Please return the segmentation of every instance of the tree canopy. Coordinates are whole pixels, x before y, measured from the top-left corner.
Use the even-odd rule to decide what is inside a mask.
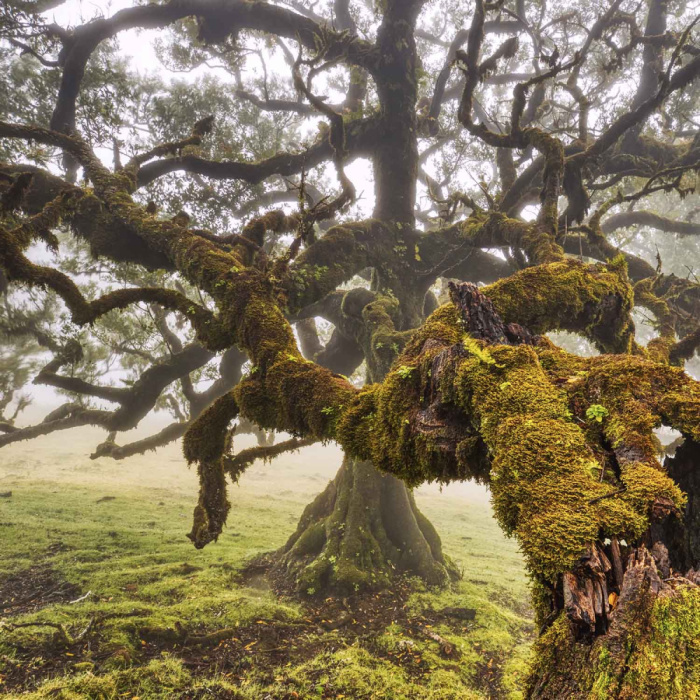
[[[94,455],[121,459],[182,437],[186,460],[197,466],[201,488],[190,538],[200,548],[219,537],[230,508],[226,487],[257,457],[270,457],[309,441],[337,440],[351,459],[365,461],[409,484],[474,479],[490,485],[496,517],[525,553],[541,633],[528,692],[534,697],[687,696],[700,677],[699,511],[700,385],[688,371],[700,347],[700,281],[698,275],[700,136],[700,50],[697,5],[679,1],[565,3],[437,0],[329,1],[175,0],[134,5],[82,22],[55,23],[50,12],[62,2],[6,1],[0,14],[0,208],[0,268],[2,355],[0,446],[88,424],[107,433]],[[68,400],[35,424],[19,426],[29,381],[58,389]],[[246,427],[291,433],[288,441],[235,453],[232,436]],[[126,444],[118,438],[154,410],[169,410],[174,422],[150,437]],[[168,72],[139,71],[119,38],[136,33]],[[677,430],[679,447],[662,466],[656,428]]]

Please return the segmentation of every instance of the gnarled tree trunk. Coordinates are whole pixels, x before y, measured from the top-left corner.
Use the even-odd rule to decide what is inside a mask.
[[[313,595],[322,592],[350,593],[386,587],[397,573],[406,573],[418,576],[431,585],[443,585],[458,575],[454,564],[444,556],[439,535],[426,517],[418,510],[411,492],[402,481],[388,474],[382,474],[369,463],[346,457],[337,475],[304,511],[296,531],[277,553],[273,574],[286,580],[301,594]]]
[[[683,520],[670,513],[654,519],[644,542],[635,548],[622,546],[613,541],[579,571],[574,572],[578,581],[564,591],[564,610],[538,641],[527,697],[544,699],[565,698],[616,698],[625,699],[696,698],[700,693],[700,574],[700,543],[698,532],[700,493],[700,443],[687,439],[672,458],[665,460],[668,473],[687,492],[688,499]],[[601,583],[608,594],[590,611],[596,622],[596,633],[570,613],[577,607],[585,609]]]
[[[398,573],[417,576],[430,585],[445,585],[449,580],[459,578],[456,566],[443,555],[440,537],[431,523],[417,508],[412,492],[400,479],[377,470],[370,461],[362,461],[346,456],[336,476],[304,511],[295,532],[276,554],[272,575],[304,596],[330,592],[350,593],[387,587]],[[296,325],[305,356],[337,373],[352,373],[366,357],[369,380],[380,381],[391,365],[395,352],[391,351],[383,358],[373,353],[370,333],[359,333],[356,339],[337,330],[325,348],[319,343],[314,320],[308,319]],[[357,306],[355,323],[362,328],[361,309],[369,309],[376,295],[363,289],[354,289],[343,295],[343,311],[336,322],[345,326],[351,323],[352,307]]]

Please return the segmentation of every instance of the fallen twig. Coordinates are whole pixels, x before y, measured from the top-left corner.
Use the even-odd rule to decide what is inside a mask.
[[[425,628],[421,628],[422,631],[426,636],[440,645],[441,652],[446,656],[450,657],[454,657],[458,656],[458,651],[455,645],[431,630]]]
[[[88,591],[86,594],[74,600],[67,602],[70,604],[75,604],[81,602],[85,600],[92,595],[93,595],[92,591]]]

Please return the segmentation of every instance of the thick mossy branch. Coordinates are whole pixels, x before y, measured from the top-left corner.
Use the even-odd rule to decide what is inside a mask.
[[[586,238],[582,239],[581,234],[564,236],[563,242],[566,252],[573,255],[583,255],[605,261],[613,261],[622,256],[627,264],[630,279],[637,284],[645,283],[635,291],[635,300],[638,305],[645,306],[647,301],[653,313],[660,310],[664,318],[660,325],[666,325],[666,321],[671,321],[676,334],[682,338],[696,330],[694,319],[700,318],[700,285],[691,279],[680,278],[672,274],[662,274],[657,272],[653,266],[641,258],[628,254],[611,244],[603,234],[601,230],[585,226]],[[644,298],[643,292],[653,291],[653,296]],[[666,308],[658,306],[659,301],[663,302]],[[682,358],[671,358],[676,363]]]
[[[395,257],[394,248],[399,245],[400,231],[375,220],[362,221],[334,226],[319,240],[302,253],[291,268],[285,283],[288,308],[291,313],[295,313],[307,306],[322,299],[364,269],[385,265]]]
[[[656,462],[657,444],[652,437],[652,429],[662,424],[670,425],[697,441],[700,436],[700,422],[697,417],[700,406],[700,385],[680,369],[650,362],[639,357],[625,356],[607,357],[605,361],[591,357],[585,383],[587,396],[599,396],[610,414],[602,422],[603,430],[613,449],[624,447],[630,454],[618,457],[629,462],[631,458],[651,464]]]
[[[47,204],[43,211],[15,229],[7,229],[0,226],[0,265],[6,273],[8,281],[50,289],[60,296],[70,311],[73,322],[79,325],[90,324],[108,312],[125,308],[139,302],[154,303],[169,309],[178,311],[190,321],[200,341],[213,351],[224,349],[230,345],[228,334],[224,332],[216,317],[209,310],[175,290],[155,287],[147,288],[137,287],[118,289],[89,302],[69,276],[53,268],[34,264],[22,253],[34,237],[43,237],[41,232],[56,227],[62,218],[73,210],[70,197],[60,196]]]
[[[681,365],[687,360],[691,359],[696,352],[700,351],[700,325],[694,331],[690,332],[670,348],[669,353],[669,361],[675,365]]]
[[[487,248],[491,247],[508,246],[521,250],[526,254],[532,264],[544,264],[564,259],[563,251],[551,234],[545,231],[535,223],[526,222],[499,212],[489,212],[475,211],[465,220],[439,231],[434,237],[450,240],[455,237],[477,247]]]
[[[62,212],[63,221],[68,224],[75,235],[87,241],[93,256],[97,258],[103,256],[115,261],[141,265],[148,268],[159,269],[172,269],[172,264],[161,254],[152,250],[130,229],[105,209],[98,198],[93,192],[77,187],[46,171],[30,165],[14,165],[0,162],[0,173],[11,176],[32,175],[31,186],[24,193],[21,205],[24,212],[32,216],[42,213],[48,204],[62,195],[67,196],[74,202],[74,207]]]
[[[519,323],[535,333],[542,334],[555,330],[564,330],[576,333],[588,338],[604,353],[624,353],[630,350],[635,328],[630,317],[634,296],[627,275],[625,262],[619,259],[605,265],[587,265],[571,259],[562,261],[525,269],[487,287],[484,292],[493,302],[496,309],[504,321]]]
[[[489,478],[497,516],[506,531],[518,535],[532,572],[552,582],[573,566],[591,543],[610,535],[637,541],[649,526],[652,505],[661,498],[678,512],[683,506],[683,495],[654,459],[652,430],[663,422],[694,438],[700,429],[700,385],[680,370],[634,356],[608,355],[586,360],[564,353],[542,338],[534,345],[490,345],[465,334],[459,314],[451,304],[436,311],[413,338],[383,383],[365,388],[339,420],[337,436],[346,449],[413,484],[432,479]],[[601,432],[586,415],[588,407],[600,404],[606,409]],[[612,442],[621,472],[607,471],[606,451]]]

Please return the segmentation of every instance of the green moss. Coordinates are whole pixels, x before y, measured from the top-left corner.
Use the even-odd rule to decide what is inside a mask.
[[[535,642],[531,659],[529,687],[526,688],[526,696],[533,692],[533,684],[540,679],[546,679],[545,697],[576,697],[575,693],[580,691],[580,697],[587,697],[585,688],[591,688],[593,681],[590,672],[591,665],[588,659],[590,649],[589,645],[577,644],[570,624],[565,614],[560,614],[550,627]]]
[[[622,497],[639,508],[645,500],[648,506],[655,494],[671,498],[679,509],[683,507],[684,497],[673,482],[662,470],[657,460],[658,446],[652,430],[665,423],[693,437],[700,436],[700,393],[697,383],[680,369],[660,364],[635,356],[591,358],[584,386],[585,395],[598,397],[610,412],[602,424],[602,431],[605,438],[617,452],[621,467],[621,479],[629,491]]]
[[[254,376],[243,379],[234,389],[234,394],[243,414],[256,424],[262,428],[274,428],[277,422],[277,416],[276,407],[266,398],[264,382]]]
[[[584,697],[600,700],[615,697],[624,700],[644,699],[677,700],[699,697],[700,683],[700,596],[696,589],[686,589],[669,596],[644,598],[623,613],[624,620],[615,621],[614,634],[598,637],[592,644],[587,640],[576,641],[567,618],[563,613],[535,644],[531,675],[532,682],[538,679],[546,685],[538,690],[546,697]]]
[[[621,504],[603,501],[593,504],[588,502],[610,490],[598,480],[600,468],[580,428],[571,422],[566,393],[550,384],[546,379],[535,349],[523,345],[514,347],[496,346],[489,349],[495,364],[484,363],[477,358],[467,360],[460,365],[456,380],[460,403],[478,423],[479,431],[492,455],[491,484],[495,513],[506,532],[517,535],[526,555],[530,570],[536,575],[552,581],[562,572],[572,567],[590,543],[597,539],[601,530],[620,528],[638,520],[631,509]]]
[[[496,363],[485,344],[478,341],[470,337],[467,336],[463,338],[462,344],[468,352],[476,357],[479,361],[489,365],[494,365]],[[505,382],[500,386],[504,388],[511,385],[507,382]]]
[[[506,323],[517,323],[540,335],[553,330],[566,330],[580,334],[592,340],[602,352],[628,352],[633,337],[634,327],[629,315],[633,305],[633,293],[627,277],[626,268],[618,264],[598,265],[586,265],[570,258],[559,262],[528,268],[486,287],[483,292],[492,300],[497,311]]]
[[[326,540],[325,528],[323,522],[319,521],[305,529],[295,544],[293,549],[295,556],[304,556],[308,554],[316,554],[320,552]]]
[[[696,590],[686,590],[673,597],[657,599],[652,607],[649,623],[650,634],[642,642],[638,651],[629,663],[630,668],[621,689],[621,694],[632,698],[634,692],[654,698],[696,698],[700,692],[700,596]]]
[[[29,700],[40,700],[50,698],[61,700],[106,700],[117,697],[141,697],[155,700],[175,697],[194,688],[204,693],[219,691],[232,700],[250,697],[222,679],[213,683],[197,681],[179,660],[166,655],[163,659],[154,659],[145,666],[135,669],[116,670],[105,674],[95,675],[89,671],[80,672],[44,683],[39,690],[22,695]]]
[[[457,310],[453,304],[449,303],[443,305],[433,312],[422,327],[416,330],[406,350],[407,355],[417,355],[428,340],[442,343],[446,345],[452,345],[458,343],[463,337],[462,323]]]
[[[672,390],[661,397],[657,404],[659,413],[665,422],[700,443],[700,385],[685,375],[685,381],[676,391]]]
[[[409,669],[405,669],[392,660],[399,652],[402,639],[400,631],[394,630],[393,634],[385,640],[380,640],[381,656],[375,655],[357,644],[334,652],[324,653],[288,672],[280,679],[279,694],[274,696],[284,697],[292,688],[301,697],[307,698],[328,696],[354,698],[361,700],[373,700],[380,697],[389,700],[442,700],[449,697],[458,700],[478,700],[483,695],[469,686],[467,673],[458,677],[450,667],[455,663],[441,660],[438,654],[429,644],[412,642],[417,657],[427,653],[428,659],[426,664],[432,671],[427,675],[413,679]],[[433,671],[433,660],[437,665]]]
[[[390,369],[392,364],[412,336],[412,331],[401,332],[395,330],[399,322],[400,313],[399,302],[395,297],[384,295],[378,295],[376,299],[362,308],[362,318],[364,326],[364,334],[370,339],[367,359],[371,377],[384,377]]]
[[[327,594],[331,590],[338,594],[349,595],[362,591],[386,588],[402,566],[402,555],[386,530],[382,515],[390,512],[391,502],[387,505],[386,479],[370,463],[346,459],[333,482],[305,510],[298,529],[286,547],[276,569],[286,577],[295,580],[297,590],[303,595]],[[428,566],[421,561],[413,561],[411,570],[429,580]],[[443,570],[440,583],[444,582],[445,574],[441,563],[432,560],[434,568]],[[438,538],[435,557],[441,552]],[[418,547],[426,545],[416,541]]]
[[[218,399],[209,407],[192,423],[183,440],[183,453],[188,463],[200,461],[211,461],[221,457],[225,448],[226,430],[231,421],[238,415],[238,406],[233,394],[229,392]]]
[[[186,433],[183,440],[183,452],[189,464],[196,462],[200,486],[199,501],[194,511],[192,532],[188,535],[198,549],[218,538],[224,526],[230,507],[226,492],[226,482],[223,458],[229,447],[228,425],[238,414],[238,405],[231,391],[218,399],[195,420]]]
[[[377,407],[376,402],[381,385],[377,384],[367,385],[349,402],[336,425],[336,437],[349,453],[363,460],[370,460],[372,455],[372,435],[375,429],[374,422]]]
[[[425,466],[414,458],[414,447],[411,437],[411,418],[416,409],[420,388],[421,378],[416,365],[409,364],[405,356],[403,362],[387,374],[376,395],[376,412],[371,424],[372,433],[369,437],[372,459],[375,464],[388,469],[410,484],[417,484],[426,480]]]
[[[290,269],[285,284],[289,311],[294,312],[322,298],[349,280],[363,269],[380,260],[385,261],[392,258],[391,249],[394,238],[393,228],[374,220],[336,225],[321,238],[299,255],[295,264]],[[371,239],[372,245],[367,245]]]
[[[288,356],[283,356],[269,368],[265,377],[265,395],[277,408],[275,428],[295,433],[311,435],[318,438],[327,439],[333,436],[336,420],[345,404],[349,402],[355,394],[355,390],[345,379],[298,356],[293,360]]]

